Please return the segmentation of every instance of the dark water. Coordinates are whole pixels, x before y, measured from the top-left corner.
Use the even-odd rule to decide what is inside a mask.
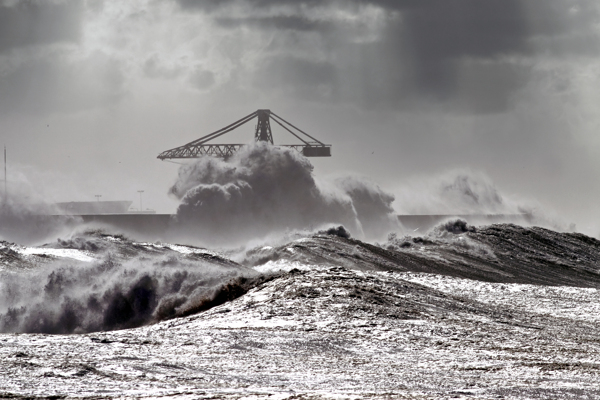
[[[0,243],[0,310],[4,333],[0,333],[0,398],[112,398],[116,397],[187,398],[287,398],[291,399],[336,398],[480,398],[591,399],[600,396],[597,381],[600,359],[598,276],[599,242],[586,236],[511,225],[472,227],[461,221],[451,221],[422,236],[399,237],[391,235],[385,243],[368,243],[354,239],[345,228],[334,227],[315,234],[294,237],[282,246],[263,246],[236,253],[219,253],[189,246],[137,242],[120,236],[91,232],[28,251],[9,243]]]
[[[245,262],[250,265],[258,265],[277,260],[294,260],[309,264],[328,264],[363,270],[427,272],[490,282],[523,283],[546,285],[562,285],[584,287],[600,287],[600,241],[578,233],[561,233],[538,227],[527,228],[511,224],[501,224],[474,228],[461,219],[442,224],[423,236],[398,237],[392,234],[385,243],[371,244],[334,234],[319,235],[272,249],[258,249],[249,253]]]
[[[94,258],[90,263],[47,255],[25,256],[5,242],[0,250],[0,261],[6,266],[0,276],[0,332],[80,333],[130,328],[199,312],[239,297],[258,284],[273,278],[272,274],[261,274],[252,268],[275,262],[333,266],[365,271],[407,271],[432,273],[487,282],[519,283],[600,288],[600,241],[581,234],[556,232],[541,228],[529,228],[508,224],[473,227],[460,219],[438,226],[426,235],[399,237],[392,234],[385,243],[372,244],[351,238],[351,233],[341,227],[302,237],[278,247],[260,247],[246,252],[239,263],[211,251],[185,246],[178,251],[168,245],[135,242],[124,237],[93,232],[48,244],[43,248],[80,250]]]

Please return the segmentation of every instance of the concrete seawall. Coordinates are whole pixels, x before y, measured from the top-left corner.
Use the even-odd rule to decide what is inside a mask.
[[[110,232],[121,233],[143,240],[172,240],[177,237],[175,226],[175,214],[97,214],[95,215],[84,215],[74,216],[73,221],[79,221],[93,228],[105,229]],[[437,225],[452,218],[462,218],[472,225],[485,225],[510,222],[522,225],[530,222],[530,216],[526,214],[498,214],[488,215],[478,214],[476,215],[398,215],[398,219],[404,228],[406,233],[424,234]],[[66,218],[63,216],[56,216],[56,218]]]

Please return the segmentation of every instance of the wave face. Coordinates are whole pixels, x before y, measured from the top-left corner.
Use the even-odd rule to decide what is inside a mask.
[[[347,268],[365,270],[426,272],[490,282],[522,283],[548,285],[564,285],[584,287],[600,287],[600,241],[578,233],[561,233],[538,227],[527,228],[511,224],[502,224],[480,227],[471,226],[458,218],[439,225],[426,235],[398,237],[394,234],[389,235],[387,242],[375,245],[344,237],[347,233],[340,234],[334,230],[327,234],[317,235],[309,239],[300,239],[284,246],[257,249],[248,253],[246,263],[257,266],[275,262],[299,262],[305,264],[321,264],[342,266]]]
[[[0,272],[0,332],[77,333],[131,328],[162,320],[198,312],[240,296],[259,279],[258,274],[214,253],[192,247],[136,243],[121,237],[95,233],[57,242],[37,249],[21,248],[4,243],[1,253],[3,263],[12,266]]]

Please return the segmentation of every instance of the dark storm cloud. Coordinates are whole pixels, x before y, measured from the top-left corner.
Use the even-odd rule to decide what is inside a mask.
[[[445,58],[467,55],[488,57],[499,54],[525,50],[528,33],[528,21],[522,5],[522,0],[481,1],[477,0],[460,0],[446,1],[442,0],[408,1],[375,1],[369,3],[382,6],[387,9],[400,11],[403,15],[400,25],[406,27],[399,32],[406,35],[418,57],[434,59]]]
[[[228,28],[233,28],[241,26],[249,26],[253,28],[304,31],[330,31],[334,29],[334,24],[324,21],[315,21],[303,16],[276,15],[265,17],[246,17],[242,18],[222,17],[216,18],[216,22],[222,26]]]
[[[320,35],[323,49],[332,60],[317,62],[313,54],[299,54],[293,46],[285,46],[273,52],[258,73],[266,76],[278,87],[286,92],[307,93],[303,85],[327,87],[327,93],[338,93],[342,100],[359,103],[366,108],[390,107],[398,109],[420,107],[423,103],[448,105],[451,109],[463,112],[490,113],[503,111],[510,107],[512,96],[530,80],[532,63],[530,59],[540,54],[557,57],[576,54],[586,55],[599,53],[598,38],[593,26],[598,22],[598,6],[591,0],[550,0],[546,1],[526,0],[393,0],[308,1],[238,0],[212,2],[204,1],[177,0],[182,9],[209,12],[222,27],[233,29],[242,26],[289,35],[308,32]],[[348,25],[352,23],[336,16],[336,12],[343,11],[360,14],[367,6],[381,7],[385,12],[385,22],[377,39],[368,41],[356,40],[356,34]],[[252,15],[231,17],[230,13],[236,6],[255,11]],[[307,12],[316,6],[326,11],[316,16]],[[255,16],[262,12],[266,16]]]
[[[306,6],[314,6],[331,3],[335,1],[329,0],[290,0],[286,1],[272,0],[175,0],[183,10],[199,10],[208,12],[212,12],[223,8],[238,4],[245,3],[249,4],[253,7],[258,8],[268,8],[281,5]]]
[[[555,0],[542,1],[528,0],[500,0],[494,1],[460,0],[449,1],[439,0],[427,0],[423,1],[411,0],[397,1],[373,0],[368,3],[379,5],[391,10],[400,11],[406,28],[400,32],[408,37],[417,57],[423,60],[433,60],[466,56],[489,58],[510,54],[531,54],[539,50],[535,45],[536,40],[546,38],[560,38],[569,37],[574,43],[580,40],[585,43],[594,32],[594,25],[598,23],[599,11],[597,2],[590,0],[575,0],[571,1]],[[576,49],[565,49],[561,50],[571,52]],[[594,45],[596,51],[600,50]]]
[[[457,110],[479,113],[492,113],[506,110],[511,105],[511,97],[518,89],[523,87],[531,77],[531,65],[530,58],[542,54],[553,56],[598,51],[598,36],[594,37],[596,46],[592,45],[593,24],[598,21],[597,9],[591,1],[557,1],[506,0],[498,1],[456,0],[395,1],[375,0],[370,3],[400,12],[401,18],[388,24],[378,51],[390,65],[400,65],[404,68],[400,74],[388,73],[386,81],[389,85],[386,91],[390,96],[381,96],[379,103],[402,104],[405,96],[419,96],[430,100],[448,102]]]
[[[389,54],[397,56],[395,61],[407,63],[409,73],[407,77],[412,81],[419,92],[429,93],[443,100],[457,96],[459,62],[463,57],[482,58],[488,59],[509,54],[528,52],[526,19],[517,1],[505,0],[501,2],[468,0],[449,1],[407,2],[402,11],[402,22],[391,26],[386,34],[387,46],[391,48]],[[511,75],[503,75],[501,70],[497,70],[487,76],[492,79],[510,80]],[[495,92],[495,96],[501,95],[499,99],[493,99],[491,103],[502,103],[504,93]],[[404,46],[399,52],[393,47]],[[510,81],[509,85],[516,85],[515,81]]]
[[[0,53],[16,48],[34,45],[44,45],[59,42],[76,42],[80,38],[81,29],[82,2],[68,1],[60,2],[26,0],[17,2],[16,4],[0,3]]]

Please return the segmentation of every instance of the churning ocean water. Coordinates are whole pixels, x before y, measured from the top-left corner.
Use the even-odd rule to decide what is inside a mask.
[[[451,220],[420,236],[390,236],[383,243],[356,241],[343,226],[313,233],[291,234],[284,240],[248,248],[213,250],[179,244],[140,242],[115,234],[92,230],[34,248],[7,242],[0,243],[0,395],[15,398],[145,397],[194,398],[393,398],[593,398],[600,395],[596,380],[600,369],[600,338],[598,331],[600,304],[600,241],[583,235],[508,224],[473,227],[460,220]]]

